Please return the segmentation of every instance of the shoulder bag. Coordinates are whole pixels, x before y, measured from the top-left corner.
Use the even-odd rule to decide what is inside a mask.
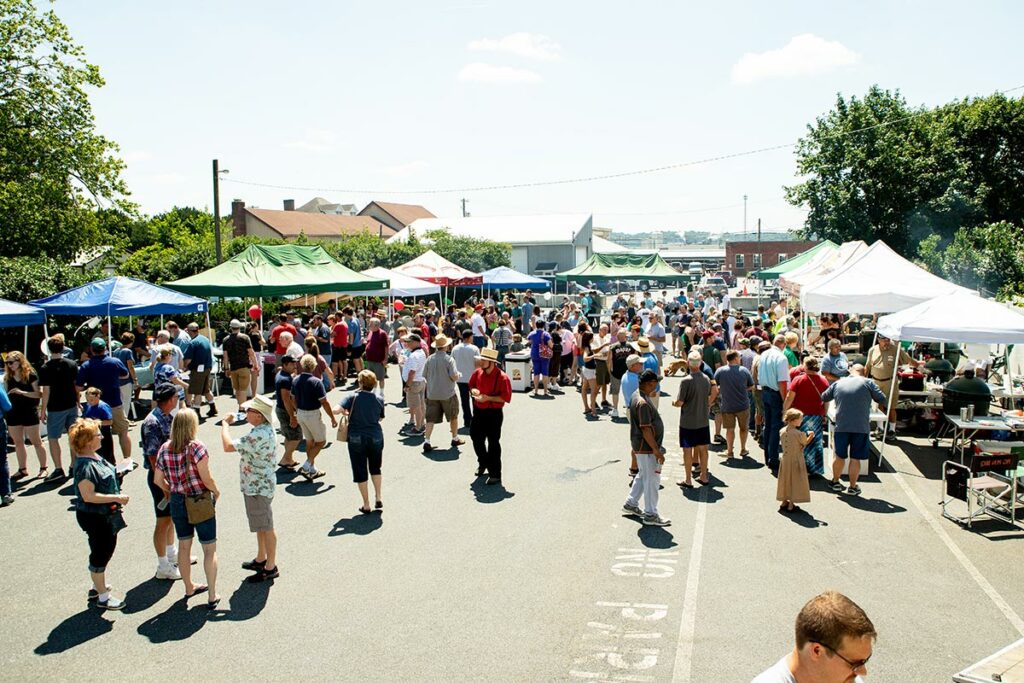
[[[213,518],[215,514],[215,507],[213,493],[207,490],[197,495],[189,495],[185,497],[185,505],[189,523],[193,525],[198,525]]]
[[[349,420],[349,416],[343,413],[339,417],[336,437],[337,441],[345,443],[348,442]],[[353,397],[353,398],[349,412],[351,413],[355,409],[358,399],[359,391]]]

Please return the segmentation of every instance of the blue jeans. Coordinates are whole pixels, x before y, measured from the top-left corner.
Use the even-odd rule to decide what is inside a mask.
[[[170,500],[170,508],[171,516],[176,533],[177,539],[192,539],[194,535],[198,535],[200,544],[204,545],[216,542],[216,516],[199,524],[194,525],[189,522],[185,504],[185,495],[172,492]]]
[[[779,467],[780,431],[782,427],[782,400],[779,392],[765,389],[762,393],[764,412],[763,431],[765,462],[771,469]]]

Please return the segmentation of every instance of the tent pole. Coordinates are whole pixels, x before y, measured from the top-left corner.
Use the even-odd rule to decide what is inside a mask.
[[[27,324],[24,328],[24,345],[23,354],[27,360],[28,356],[28,327]],[[5,446],[6,448],[6,443]]]
[[[261,295],[259,298],[259,303],[260,315],[259,319],[260,323],[260,330],[261,336],[263,333],[263,299]]]
[[[897,373],[899,365],[899,351],[900,349],[898,340],[892,340],[897,344],[897,349],[891,376],[890,392],[886,408],[885,419],[883,425],[882,440],[879,449],[879,454],[878,465],[881,466],[883,452],[885,445],[885,440],[889,430],[890,422],[890,416],[895,408],[893,405],[897,384],[899,380]]]

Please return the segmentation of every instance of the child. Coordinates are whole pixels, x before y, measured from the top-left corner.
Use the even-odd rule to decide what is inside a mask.
[[[561,336],[556,323],[552,322],[549,326],[549,332],[552,337],[552,356],[549,363],[548,375],[549,379],[549,386],[556,387],[560,384],[561,370],[562,347]]]
[[[518,333],[513,335],[513,343],[511,344],[510,351],[512,353],[517,353],[522,351],[525,347],[522,340],[522,335]]]
[[[85,391],[87,406],[82,414],[83,418],[95,419],[100,422],[101,444],[98,452],[110,465],[116,465],[113,447],[113,442],[111,425],[113,416],[111,407],[105,402],[101,400],[101,390],[95,387],[90,387]]]
[[[804,415],[800,410],[792,409],[787,410],[784,417],[786,426],[780,432],[781,458],[777,488],[777,500],[782,503],[778,511],[785,513],[793,513],[802,511],[795,503],[809,502],[809,484],[805,458],[803,452],[804,447],[814,436],[814,431],[802,432],[798,430]]]

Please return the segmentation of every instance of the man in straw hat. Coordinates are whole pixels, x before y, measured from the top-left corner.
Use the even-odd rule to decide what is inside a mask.
[[[489,474],[486,484],[494,485],[501,483],[502,471],[500,438],[503,420],[503,407],[511,400],[512,392],[509,377],[497,366],[498,354],[497,349],[485,348],[480,351],[479,368],[474,371],[469,381],[470,393],[473,398],[475,414],[471,429],[471,437],[478,462],[477,477]]]
[[[465,443],[458,435],[459,398],[456,384],[460,377],[455,361],[446,351],[452,340],[442,333],[435,337],[432,345],[435,351],[426,362],[424,369],[424,377],[426,381],[425,394],[426,399],[425,412],[426,425],[423,452],[428,453],[434,449],[430,441],[434,425],[441,422],[442,418],[449,421],[451,433],[451,446],[455,448]]]
[[[275,406],[263,395],[256,395],[253,399],[243,404],[246,421],[252,428],[248,434],[233,440],[228,429],[234,422],[234,415],[227,415],[222,421],[221,439],[225,453],[237,452],[240,457],[239,465],[240,485],[250,531],[256,534],[258,547],[255,559],[243,563],[241,567],[256,573],[247,580],[253,584],[280,576],[276,561],[277,536],[275,532],[271,505],[276,484],[276,441],[272,417]]]
[[[654,352],[653,347],[648,337],[642,336],[632,345],[640,356],[644,369],[650,369],[661,380],[662,375],[660,362]],[[660,380],[655,392],[650,397],[655,409],[659,408],[660,389]]]

